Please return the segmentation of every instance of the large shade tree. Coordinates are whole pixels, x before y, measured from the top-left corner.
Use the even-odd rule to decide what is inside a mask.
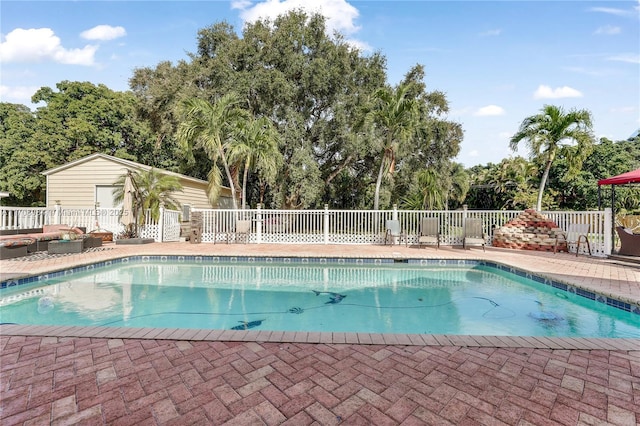
[[[2,200],[3,204],[10,205],[34,206],[40,204],[44,198],[44,183],[43,178],[38,172],[46,168],[47,153],[41,150],[33,152],[26,149],[35,131],[36,123],[35,115],[24,105],[5,103],[0,103],[0,191],[5,191],[9,193],[9,197]]]
[[[142,106],[139,112],[152,121],[154,130],[163,134],[157,140],[172,140],[171,129],[179,129],[180,114],[176,113],[184,99],[198,98],[212,103],[231,92],[237,93],[250,117],[270,119],[278,135],[278,149],[283,159],[273,181],[266,187],[259,173],[249,175],[246,189],[246,202],[251,203],[250,197],[263,197],[267,206],[290,208],[318,207],[326,203],[340,207],[369,208],[375,198],[375,185],[382,167],[383,177],[378,193],[383,192],[381,205],[387,206],[392,197],[399,198],[420,169],[447,162],[456,155],[462,135],[459,125],[447,122],[449,131],[430,131],[445,120],[438,114],[446,110],[446,99],[442,93],[426,91],[422,82],[424,75],[421,65],[414,67],[401,84],[410,87],[406,98],[420,105],[417,116],[424,136],[389,141],[384,133],[385,127],[380,120],[376,128],[359,126],[364,112],[372,109],[375,91],[395,91],[386,81],[386,59],[380,53],[364,54],[338,34],[329,34],[322,15],[294,11],[271,20],[259,20],[245,25],[239,34],[228,22],[216,23],[197,32],[197,50],[189,55],[189,61],[181,61],[175,65],[163,61],[155,68],[138,68],[130,83]],[[204,178],[211,169],[211,160],[199,149],[191,152],[196,160],[181,164],[183,174]],[[240,188],[238,170],[232,169],[232,177]],[[394,189],[394,181],[402,184]]]
[[[375,90],[383,86],[386,77],[384,57],[377,53],[365,56],[340,36],[328,34],[323,16],[292,12],[272,20],[257,21],[244,26],[241,37],[227,23],[218,23],[198,31],[197,50],[190,55],[190,62],[177,64],[173,69],[163,62],[155,69],[138,69],[131,81],[133,90],[144,104],[144,115],[157,121],[153,128],[165,132],[173,126],[161,124],[176,119],[175,110],[184,97],[181,91],[208,101],[213,101],[232,91],[238,93],[244,107],[256,120],[265,117],[271,121],[279,135],[278,148],[283,159],[265,201],[272,207],[296,208],[321,205],[331,194],[356,186],[358,177],[349,171],[368,153],[367,139],[353,133],[354,118],[363,99]],[[188,164],[182,171],[189,174],[187,169],[199,166],[197,162]]]
[[[174,165],[175,150],[165,144],[156,145],[147,122],[138,119],[136,112],[136,99],[131,92],[116,92],[103,85],[95,85],[88,82],[60,81],[55,88],[45,87],[38,89],[32,97],[32,101],[39,106],[34,113],[26,106],[2,103],[0,107],[0,188],[9,192],[11,196],[8,202],[17,205],[44,205],[46,185],[42,172],[93,153],[100,152],[155,166],[172,169]]]
[[[510,139],[510,148],[516,151],[520,142],[524,141],[528,148],[532,159],[542,164],[543,172],[540,181],[536,206],[536,210],[541,211],[543,195],[551,167],[554,161],[560,156],[566,159],[568,176],[575,175],[580,169],[583,162],[593,150],[594,138],[592,132],[592,122],[591,113],[586,110],[572,110],[565,112],[561,107],[545,104],[540,113],[524,119],[515,135]]]

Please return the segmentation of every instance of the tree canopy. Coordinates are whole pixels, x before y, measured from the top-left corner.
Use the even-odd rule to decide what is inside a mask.
[[[162,62],[155,68],[137,69],[131,81],[131,88],[140,101],[142,115],[153,119],[152,126],[162,140],[175,138],[179,120],[178,105],[186,99],[198,98],[210,102],[233,92],[242,99],[240,106],[255,120],[268,119],[278,136],[279,166],[265,193],[264,178],[258,174],[250,175],[243,190],[247,196],[273,207],[295,208],[318,207],[325,203],[340,207],[371,207],[380,191],[375,186],[381,162],[386,162],[382,147],[390,143],[382,120],[366,120],[383,94],[403,89],[407,100],[415,104],[414,118],[402,136],[407,139],[404,149],[394,149],[394,163],[399,171],[403,166],[436,167],[457,155],[463,132],[453,123],[445,123],[438,115],[448,109],[445,97],[441,92],[426,92],[423,67],[419,65],[408,71],[404,81],[394,88],[386,84],[386,60],[380,53],[364,55],[338,35],[328,36],[323,16],[317,14],[309,15],[298,11],[270,20],[258,21],[245,26],[240,37],[228,23],[218,23],[199,31],[196,52],[190,54],[191,62],[180,62],[175,66]],[[406,171],[398,180],[387,179],[383,207],[402,198],[402,190],[416,177]],[[192,155],[212,165],[195,171],[195,177],[206,178],[213,167],[224,167],[221,156],[214,158],[196,149]],[[408,153],[420,152],[418,161],[410,161]]]
[[[131,91],[121,92],[87,82],[61,81],[55,88],[42,87],[32,97],[40,105],[35,112],[23,105],[0,103],[0,189],[11,194],[5,205],[43,206],[45,198],[45,179],[41,172],[98,151],[209,181],[213,200],[223,185],[231,187],[243,206],[254,207],[257,202],[271,208],[318,208],[328,203],[332,208],[362,209],[376,207],[384,209],[396,204],[413,209],[459,208],[520,209],[538,205],[545,208],[588,209],[597,207],[597,180],[640,167],[640,140],[612,142],[604,138],[593,146],[590,113],[547,105],[538,114],[525,118],[510,144],[512,148],[524,141],[530,149],[530,159],[517,157],[467,170],[453,161],[459,152],[464,133],[461,124],[447,119],[448,103],[444,91],[428,89],[423,64],[413,65],[396,85],[388,82],[385,57],[379,52],[364,54],[337,34],[329,36],[323,16],[296,11],[276,18],[247,24],[240,32],[224,21],[199,30],[193,52],[177,63],[162,61],[155,66],[136,69],[129,81]],[[622,188],[617,202],[623,207],[638,206],[638,191]]]

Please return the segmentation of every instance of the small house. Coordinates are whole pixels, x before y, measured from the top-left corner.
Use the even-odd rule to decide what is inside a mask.
[[[116,208],[121,206],[114,205],[113,196],[114,182],[129,170],[134,171],[147,171],[153,167],[101,153],[95,153],[52,169],[42,172],[46,177],[46,207],[52,207],[59,204],[67,208],[92,208],[98,203],[101,208]],[[203,180],[172,172],[158,169],[160,173],[178,177],[183,187],[182,192],[177,192],[173,195],[181,204],[185,208],[207,209],[212,208],[232,208],[231,190],[224,186],[216,206],[211,206],[206,193],[208,182]]]

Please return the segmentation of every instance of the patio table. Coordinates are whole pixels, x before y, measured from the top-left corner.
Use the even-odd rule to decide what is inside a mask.
[[[76,240],[63,241],[63,240],[50,241],[48,247],[48,254],[60,254],[77,253],[81,253],[83,249],[83,240],[80,239]]]

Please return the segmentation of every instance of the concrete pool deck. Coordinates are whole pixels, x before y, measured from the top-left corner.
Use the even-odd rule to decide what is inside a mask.
[[[640,420],[640,339],[579,339],[482,336],[382,335],[351,333],[277,333],[162,329],[112,329],[93,327],[0,326],[1,371],[0,422],[4,424],[326,424],[637,424]],[[125,256],[144,255],[205,255],[222,256],[479,259],[511,266],[637,305],[640,301],[640,269],[614,260],[571,255],[504,250],[495,248],[463,250],[457,247],[421,248],[394,246],[155,243],[135,246],[108,244],[101,250],[39,260],[0,260],[0,280],[38,274]]]

